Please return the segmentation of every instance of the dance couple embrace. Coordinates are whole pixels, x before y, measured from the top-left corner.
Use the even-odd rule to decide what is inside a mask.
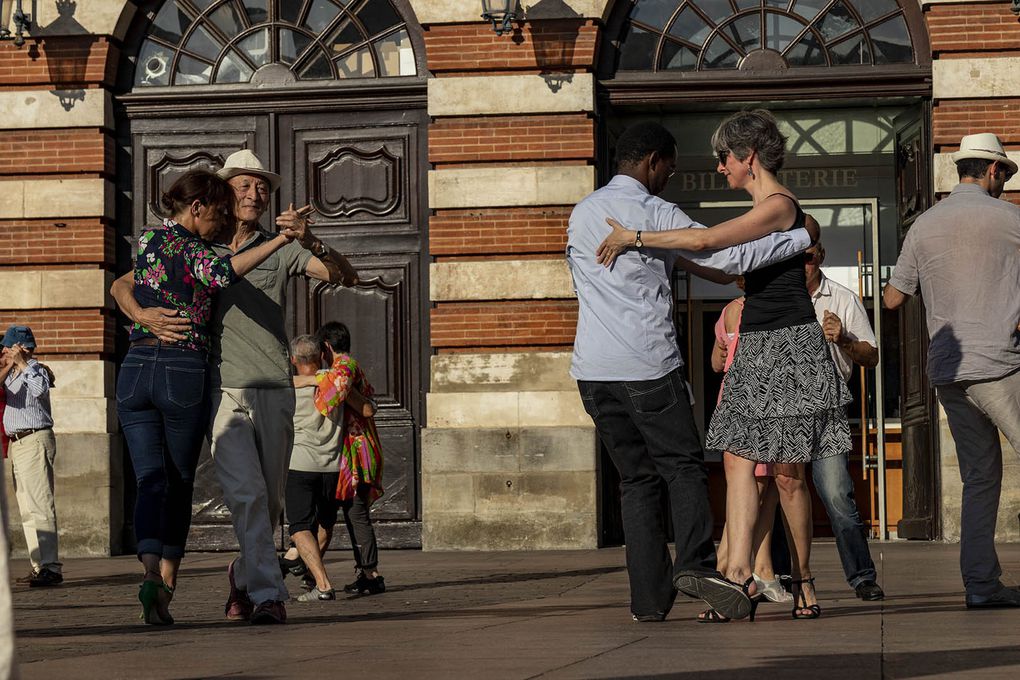
[[[673,204],[657,197],[676,170],[676,141],[670,133],[657,123],[639,123],[624,131],[617,144],[618,175],[576,205],[569,220],[567,257],[579,301],[579,318],[571,368],[585,408],[621,477],[621,499],[633,619],[640,622],[663,621],[679,592],[704,600],[711,608],[698,619],[707,623],[752,617],[764,593],[752,573],[755,527],[760,501],[754,470],[759,463],[774,464],[776,473],[788,478],[780,497],[792,539],[793,619],[814,619],[820,615],[809,564],[811,537],[810,497],[803,468],[813,460],[847,453],[852,448],[846,409],[851,397],[833,362],[807,290],[802,252],[820,237],[818,223],[803,212],[795,196],[776,179],[785,156],[785,141],[769,111],[757,110],[733,114],[715,131],[711,141],[729,188],[747,191],[754,205],[746,213],[708,229],[696,223]],[[694,420],[673,320],[671,281],[674,265],[717,282],[745,277],[745,303],[739,329],[740,341],[707,433],[706,446],[725,451],[727,564],[717,566],[703,447]],[[677,557],[670,557],[660,495],[667,488]]]

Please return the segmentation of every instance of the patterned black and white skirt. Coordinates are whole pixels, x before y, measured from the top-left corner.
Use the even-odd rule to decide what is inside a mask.
[[[766,463],[801,463],[850,452],[851,438],[846,409],[852,398],[846,385],[838,373],[818,322],[779,329],[741,333],[734,360],[724,379],[722,398],[711,419],[706,441],[707,448],[727,451],[748,459]]]

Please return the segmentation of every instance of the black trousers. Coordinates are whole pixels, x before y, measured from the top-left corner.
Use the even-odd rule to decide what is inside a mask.
[[[369,572],[377,568],[378,564],[378,551],[376,538],[370,515],[370,509],[368,499],[370,489],[368,485],[361,484],[358,488],[354,499],[340,502],[346,526],[349,534],[353,549],[356,567]]]
[[[637,615],[668,613],[675,598],[674,576],[681,574],[717,575],[708,492],[707,472],[701,440],[696,428],[685,384],[678,369],[656,380],[615,382],[578,381],[578,385],[584,406],[621,477],[622,512],[631,595],[631,611]],[[676,550],[675,563],[669,552],[662,508],[662,480],[668,490]]]

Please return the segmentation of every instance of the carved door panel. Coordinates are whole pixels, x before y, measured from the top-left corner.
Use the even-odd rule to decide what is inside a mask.
[[[353,356],[358,359],[375,389],[380,409],[376,419],[385,455],[384,495],[371,509],[382,547],[416,547],[420,545],[419,458],[418,430],[421,425],[428,337],[423,322],[427,288],[422,253],[424,208],[422,186],[424,112],[397,111],[368,114],[283,115],[279,120],[281,166],[293,168],[293,174],[286,177],[280,194],[281,204],[312,205],[315,234],[351,260],[362,280],[354,289],[303,280],[296,283],[290,320],[293,333],[311,332],[327,321],[343,321],[351,331]],[[337,538],[346,541],[345,532],[337,532]]]
[[[929,540],[938,538],[939,472],[934,391],[929,383],[926,370],[928,339],[923,300],[919,294],[910,298],[900,311],[901,390],[901,409],[903,464],[903,518],[898,522],[897,533],[899,538]],[[919,117],[915,111],[896,119],[898,238],[900,245],[917,217],[930,205],[930,185],[929,162],[931,150],[925,121],[930,119],[930,112],[924,109]]]

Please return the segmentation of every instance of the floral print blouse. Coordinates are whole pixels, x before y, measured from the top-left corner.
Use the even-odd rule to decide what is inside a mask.
[[[180,317],[191,321],[191,328],[184,333],[188,338],[177,345],[193,349],[208,352],[210,344],[208,325],[211,314],[212,299],[216,290],[230,285],[237,279],[228,255],[220,257],[199,237],[171,219],[163,220],[163,227],[146,231],[139,239],[134,277],[134,298],[143,307],[160,307],[176,309]],[[132,341],[155,335],[146,328],[135,322],[130,335]]]

